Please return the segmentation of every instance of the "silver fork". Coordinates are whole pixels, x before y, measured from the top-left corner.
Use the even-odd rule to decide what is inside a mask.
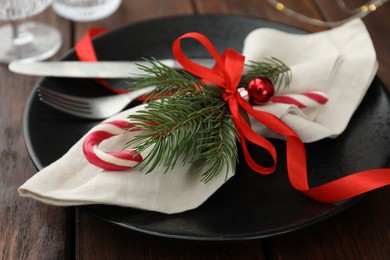
[[[38,90],[38,94],[41,101],[56,109],[79,117],[91,119],[105,119],[121,111],[131,102],[137,98],[150,92],[155,88],[152,86],[132,91],[128,93],[101,97],[82,97],[65,94],[54,91],[46,87],[39,86]]]

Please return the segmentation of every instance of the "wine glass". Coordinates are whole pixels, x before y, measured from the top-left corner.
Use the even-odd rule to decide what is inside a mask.
[[[70,20],[78,22],[86,22],[93,21],[105,18],[109,16],[115,12],[119,7],[122,1],[123,0],[54,0],[53,5],[53,10],[59,15]]]
[[[0,19],[10,22],[0,28],[0,63],[7,64],[15,60],[30,62],[47,59],[56,53],[62,44],[62,38],[60,32],[56,29],[46,24],[38,22],[26,22],[18,24],[18,21],[35,15],[43,11],[51,4],[53,0],[0,0]]]

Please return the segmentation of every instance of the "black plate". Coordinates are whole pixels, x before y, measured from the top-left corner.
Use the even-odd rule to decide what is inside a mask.
[[[237,240],[259,238],[276,235],[305,227],[329,217],[351,205],[356,199],[333,204],[325,204],[314,201],[292,188],[288,181],[285,164],[285,143],[281,141],[273,141],[280,157],[275,175],[263,176],[251,171],[242,159],[239,164],[237,175],[231,179],[205,203],[197,209],[178,214],[170,215],[128,208],[98,205],[84,206],[80,208],[102,219],[130,229],[161,236],[195,240]],[[328,139],[307,145],[309,181],[312,187],[358,171],[387,166],[389,160],[390,134],[390,106],[389,97],[382,83],[375,79],[362,103],[353,117],[346,131],[336,139]],[[300,33],[305,32],[288,26],[254,18],[234,16],[186,16],[160,19],[126,26],[113,31],[96,39],[95,43],[98,55],[101,60],[135,60],[145,57],[165,58],[172,57],[171,44],[178,36],[190,31],[197,31],[207,35],[221,52],[229,46],[241,52],[244,38],[251,30],[262,27],[270,27],[289,32]],[[36,92],[37,86],[41,84],[66,92],[82,95],[102,95],[108,93],[92,80],[43,78],[35,87],[25,109],[24,131],[27,148],[35,165],[40,169],[59,158],[88,130],[99,122],[76,118],[57,111],[41,103],[38,99]],[[205,50],[196,44],[190,43],[187,54],[193,57],[207,57]],[[123,80],[112,80],[112,84],[118,87],[127,87]],[[75,56],[72,49],[64,58],[74,60]],[[252,147],[251,151],[261,157],[261,151]]]

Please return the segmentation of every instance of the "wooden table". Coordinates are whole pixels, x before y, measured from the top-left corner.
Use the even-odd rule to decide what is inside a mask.
[[[330,219],[301,230],[271,238],[230,243],[207,243],[183,241],[155,237],[124,229],[100,220],[72,207],[66,208],[49,206],[29,199],[19,198],[17,188],[36,172],[25,148],[22,131],[23,108],[36,78],[12,74],[5,67],[0,67],[0,253],[1,259],[186,259],[384,259],[390,259],[390,188],[385,188],[372,192],[357,204]],[[61,57],[87,29],[94,27],[116,28],[122,25],[164,16],[221,13],[253,16],[290,24],[313,32],[323,30],[322,28],[305,24],[278,12],[264,0],[150,0],[138,1],[124,0],[121,7],[113,16],[97,22],[85,23],[73,23],[57,16],[50,8],[32,20],[47,22],[61,29],[65,44],[53,59]],[[390,4],[386,4],[373,14],[364,19],[376,48],[380,65],[378,74],[386,86],[390,86],[390,32],[389,28]],[[286,1],[286,5],[291,2],[295,8],[316,17],[327,19],[336,19],[341,17],[334,6],[329,5],[334,1],[321,0],[303,1]],[[322,11],[318,9],[318,3],[328,7]],[[357,4],[360,0],[350,0],[346,3]]]

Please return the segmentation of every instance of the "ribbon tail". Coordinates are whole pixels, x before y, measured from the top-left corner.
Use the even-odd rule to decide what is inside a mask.
[[[319,186],[306,190],[302,190],[302,192],[309,196],[318,201],[323,202],[329,203],[336,202],[351,198],[376,189],[390,185],[390,169],[383,168],[385,169],[379,169],[369,170],[352,174]]]
[[[331,203],[345,200],[382,187],[390,185],[390,168],[368,170],[356,173],[343,177],[317,187],[309,188],[308,183],[305,148],[303,143],[293,130],[278,118],[271,114],[246,107],[251,115],[275,132],[286,136],[287,154],[287,169],[290,182],[294,188],[314,199],[321,202]]]
[[[270,174],[274,172],[276,167],[277,159],[277,153],[272,143],[254,131],[245,120],[240,113],[238,105],[235,99],[229,99],[229,108],[232,118],[240,137],[240,141],[243,152],[247,163],[250,168],[258,173],[265,174]],[[271,156],[273,160],[273,165],[269,167],[264,167],[258,164],[252,157],[248,150],[246,142],[248,141],[266,150]]]
[[[80,40],[76,43],[75,48],[76,54],[79,60],[82,61],[87,61],[94,62],[98,60],[93,43],[92,42],[93,37],[97,36],[107,31],[107,29],[103,28],[99,29],[91,29],[86,32]]]
[[[309,189],[307,177],[306,160],[306,150],[304,145],[300,139],[291,128],[278,118],[272,114],[262,111],[258,110],[254,110],[252,106],[246,101],[240,98],[239,104],[248,114],[254,117],[258,121],[276,133],[280,134],[286,137],[287,155],[287,169],[290,181],[293,187],[298,190],[305,190]]]
[[[80,61],[89,62],[94,62],[98,61],[98,58],[92,41],[93,37],[94,37],[103,33],[107,31],[107,29],[102,28],[100,29],[91,29],[76,43],[75,47],[75,51],[77,56]],[[126,90],[118,89],[113,87],[106,81],[102,79],[95,79],[99,84],[106,88],[114,93],[119,94],[126,93],[127,91]]]

